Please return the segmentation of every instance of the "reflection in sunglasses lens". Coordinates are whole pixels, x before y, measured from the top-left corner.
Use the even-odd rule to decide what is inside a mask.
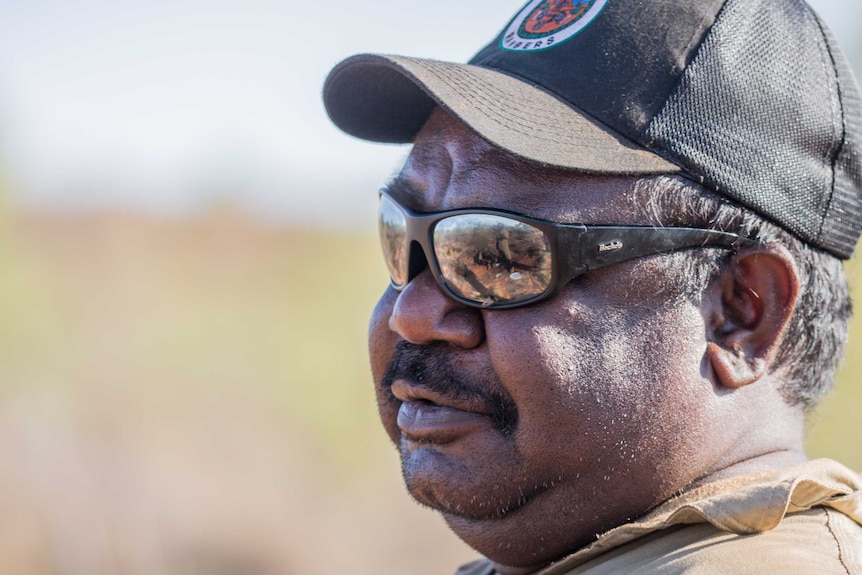
[[[442,277],[452,291],[464,298],[487,306],[520,302],[531,299],[543,293],[547,289],[551,279],[551,260],[549,242],[542,231],[528,224],[500,216],[484,214],[466,214],[449,217],[439,222],[434,229],[433,238],[435,255],[438,261]]]
[[[407,283],[408,264],[407,260],[406,221],[404,214],[398,206],[384,194],[380,199],[379,210],[379,233],[385,261],[389,271],[393,284],[399,287],[403,287]]]

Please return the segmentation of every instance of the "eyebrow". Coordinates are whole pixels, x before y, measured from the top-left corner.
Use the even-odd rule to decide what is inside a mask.
[[[424,204],[424,193],[412,182],[401,174],[398,174],[389,180],[389,181],[383,188],[384,191],[404,206],[414,209],[420,209]]]

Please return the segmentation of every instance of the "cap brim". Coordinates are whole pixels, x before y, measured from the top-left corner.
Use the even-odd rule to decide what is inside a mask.
[[[331,120],[346,133],[371,141],[395,143],[410,143],[428,118],[434,107],[439,105],[492,144],[514,155],[552,166],[596,173],[627,174],[679,173],[679,167],[632,142],[544,90],[512,76],[484,67],[396,56],[363,54],[346,59],[331,70],[324,87],[324,103]]]

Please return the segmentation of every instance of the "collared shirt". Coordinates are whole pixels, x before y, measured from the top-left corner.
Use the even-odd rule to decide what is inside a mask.
[[[542,570],[536,575],[606,575],[623,573],[688,574],[752,573],[813,574],[845,574],[862,575],[862,477],[836,462],[822,458],[789,468],[732,478],[705,485],[667,501],[639,519],[608,531],[591,544]],[[495,571],[488,560],[480,560],[461,567],[455,575],[492,575]]]

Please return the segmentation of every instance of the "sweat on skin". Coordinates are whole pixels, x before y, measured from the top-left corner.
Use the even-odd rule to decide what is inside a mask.
[[[802,462],[803,409],[789,405],[780,392],[781,378],[770,370],[775,351],[797,299],[800,285],[792,259],[779,247],[761,246],[743,249],[697,302],[674,291],[679,284],[665,254],[626,262],[579,276],[552,298],[528,307],[495,311],[466,307],[445,296],[426,269],[399,291],[387,288],[373,313],[369,333],[371,360],[382,422],[400,452],[407,489],[421,503],[440,511],[456,535],[490,559],[503,575],[531,573],[594,540],[595,536],[644,513],[675,494],[723,478]],[[629,200],[635,177],[593,176],[563,169],[546,169],[498,150],[439,108],[422,129],[391,193],[400,204],[419,211],[493,207],[555,222],[630,225],[647,224],[642,209]]]

